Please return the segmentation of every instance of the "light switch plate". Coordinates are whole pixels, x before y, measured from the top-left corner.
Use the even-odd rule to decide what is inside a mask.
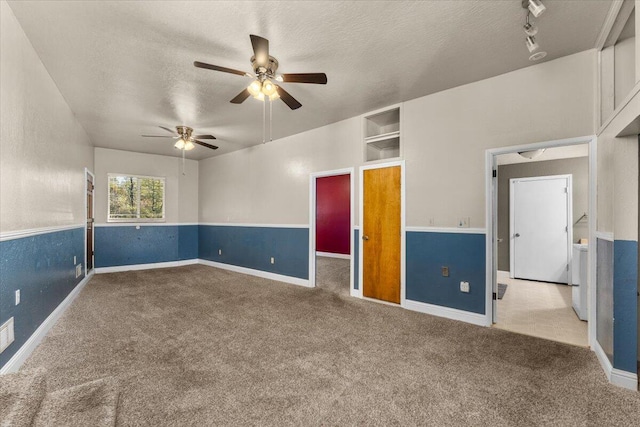
[[[21,294],[20,296],[20,291],[19,289],[15,291],[15,303],[16,307],[20,302],[20,300]]]

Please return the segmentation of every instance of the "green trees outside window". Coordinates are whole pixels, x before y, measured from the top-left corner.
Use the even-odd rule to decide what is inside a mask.
[[[109,212],[108,221],[147,220],[164,220],[164,215],[165,179],[156,177],[132,176],[109,174]]]

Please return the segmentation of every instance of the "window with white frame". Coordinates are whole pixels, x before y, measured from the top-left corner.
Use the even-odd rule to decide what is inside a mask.
[[[108,222],[163,222],[165,218],[165,178],[144,176],[117,174],[108,174]]]

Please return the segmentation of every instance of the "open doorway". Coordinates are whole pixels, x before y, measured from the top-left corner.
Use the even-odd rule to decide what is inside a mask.
[[[353,287],[353,180],[353,169],[344,169],[311,174],[310,183],[310,269],[309,274],[311,285],[344,297],[349,296]]]
[[[590,259],[588,255],[591,228],[590,205],[590,137],[539,144],[533,147],[496,150],[488,154],[488,161],[495,172],[491,185],[489,211],[491,222],[488,253],[491,260],[490,272],[492,287],[487,306],[496,328],[580,346],[588,347],[590,342],[589,320],[591,303],[588,299]]]
[[[91,273],[94,267],[94,189],[94,175],[89,170],[85,168],[85,210],[86,214],[85,241],[85,275]]]

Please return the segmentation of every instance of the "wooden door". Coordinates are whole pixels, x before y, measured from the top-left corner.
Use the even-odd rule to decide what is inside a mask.
[[[93,215],[93,193],[94,191],[93,178],[88,172],[86,175],[86,204],[87,202],[86,211],[86,222],[87,226],[86,229],[86,256],[87,258],[86,273],[93,269],[93,257],[94,253],[93,246],[93,224],[94,220]]]
[[[400,288],[401,226],[401,170],[400,166],[363,170],[363,225],[362,236],[363,258],[363,296],[400,304]]]
[[[568,283],[568,274],[570,239],[569,229],[571,220],[570,205],[571,181],[569,176],[554,176],[550,177],[522,178],[511,180],[511,213],[510,211],[512,272],[515,278],[547,282]]]

